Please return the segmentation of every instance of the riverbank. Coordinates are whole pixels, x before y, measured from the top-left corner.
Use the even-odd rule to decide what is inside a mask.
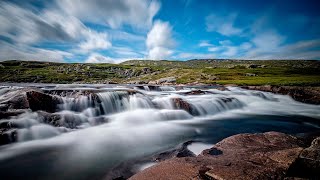
[[[229,137],[219,142],[209,149],[204,150],[200,155],[193,157],[175,157],[157,164],[151,167],[146,169],[130,178],[132,180],[165,179],[211,179],[215,180],[230,179],[285,179],[289,180],[297,178],[316,179],[320,178],[320,137],[313,139],[311,144],[308,138],[295,137],[290,135],[276,132],[268,132],[256,134],[240,134]]]

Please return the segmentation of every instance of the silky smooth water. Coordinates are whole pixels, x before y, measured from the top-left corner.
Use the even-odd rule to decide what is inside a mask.
[[[1,177],[13,179],[15,178],[34,179],[100,179],[111,169],[123,162],[148,156],[165,151],[191,139],[200,143],[188,147],[194,150],[197,154],[201,151],[200,147],[208,147],[208,144],[213,144],[228,136],[239,133],[248,133],[272,131],[278,131],[293,134],[311,132],[319,129],[320,111],[320,106],[301,103],[293,100],[289,96],[277,95],[270,93],[246,90],[235,87],[229,87],[227,91],[220,91],[216,89],[208,89],[210,93],[201,95],[184,95],[188,90],[174,91],[174,88],[160,88],[161,91],[151,91],[148,87],[133,94],[125,88],[94,86],[58,85],[60,86],[40,87],[48,92],[62,88],[75,91],[71,93],[55,94],[62,97],[63,103],[58,105],[58,110],[52,114],[61,116],[60,127],[56,127],[43,123],[43,117],[40,112],[33,112],[29,111],[16,117],[2,121],[8,121],[19,124],[18,137],[18,142],[6,145],[0,147],[0,171]],[[182,109],[176,109],[172,99],[179,98],[188,103],[198,113],[192,114]],[[7,87],[3,86],[0,90],[0,101],[14,95],[19,87]],[[82,89],[94,91],[89,94],[83,94],[79,93]]]

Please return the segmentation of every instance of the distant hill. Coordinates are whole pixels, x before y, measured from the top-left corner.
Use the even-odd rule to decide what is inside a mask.
[[[256,60],[202,59],[197,60],[179,61],[170,61],[164,60],[160,61],[144,60],[132,60],[117,64],[94,64],[72,63],[60,63],[32,61],[23,61],[13,60],[0,62],[0,82],[24,82],[47,83],[149,83],[153,83],[162,78],[171,78],[170,83],[181,84],[191,83],[196,84],[202,83],[207,84],[227,84],[250,85],[262,85],[266,84],[275,85],[295,85],[320,86],[320,61],[312,60]]]

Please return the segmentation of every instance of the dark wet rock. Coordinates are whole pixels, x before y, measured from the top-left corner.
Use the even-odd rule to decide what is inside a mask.
[[[18,109],[18,110],[3,111],[0,111],[0,120],[3,119],[9,118],[15,116],[17,116],[21,114],[26,112],[27,111],[23,110]]]
[[[38,111],[39,116],[43,118],[41,118],[42,123],[49,124],[56,127],[60,127],[62,123],[61,122],[61,117],[62,119],[61,115],[53,113],[49,113],[44,111]]]
[[[290,176],[302,178],[315,179],[319,179],[320,177],[320,137],[316,138],[312,142],[310,147],[304,149],[296,160],[289,169],[288,174]]]
[[[9,105],[8,108],[11,109],[28,109],[30,107],[25,92],[21,91],[20,90],[19,94],[18,94],[9,100],[7,104]]]
[[[55,112],[58,104],[62,103],[62,100],[56,96],[54,96],[40,92],[34,91],[28,91],[26,93],[30,108],[32,111],[36,111],[41,110],[49,112]]]
[[[313,87],[293,86],[276,86],[266,85],[264,86],[243,86],[242,88],[248,89],[251,90],[256,90],[270,92],[277,94],[288,95],[292,97],[294,99],[301,102],[315,104],[320,104],[320,88],[318,87]]]
[[[17,137],[17,129],[7,129],[3,128],[3,130],[1,127],[0,132],[0,145],[3,145],[15,142],[18,140]]]
[[[192,115],[199,115],[199,113],[193,106],[193,105],[184,100],[180,98],[174,98],[172,99],[174,107],[177,109],[181,109],[186,111]]]
[[[267,132],[269,133],[255,134],[239,134],[225,139],[216,144],[213,148],[205,150],[197,157],[193,157],[175,158],[162,162],[139,173],[130,178],[131,179],[176,179],[249,179],[282,179],[286,177],[286,173],[290,166],[299,156],[303,149],[303,142],[299,139],[295,137],[281,133],[273,132]]]
[[[193,90],[188,92],[182,93],[185,95],[197,95],[210,94],[214,94],[208,91],[198,90]]]

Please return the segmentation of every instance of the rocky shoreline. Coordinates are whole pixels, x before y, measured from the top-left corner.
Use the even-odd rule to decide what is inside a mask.
[[[290,96],[297,101],[304,102],[302,103],[316,104],[320,104],[320,87],[313,87],[293,86],[276,86],[266,85],[264,86],[242,86],[242,88],[252,90],[256,90],[260,91],[271,92],[277,94],[288,95]]]
[[[138,173],[131,177],[130,180],[159,179],[209,179],[213,180],[232,179],[288,179],[316,179],[320,178],[320,137],[316,138],[310,143],[307,138],[297,137],[277,132],[265,132],[267,133],[247,134],[238,134],[224,139],[209,149],[204,150],[200,155],[194,157],[190,156],[186,153],[184,157],[175,157],[161,162]]]

